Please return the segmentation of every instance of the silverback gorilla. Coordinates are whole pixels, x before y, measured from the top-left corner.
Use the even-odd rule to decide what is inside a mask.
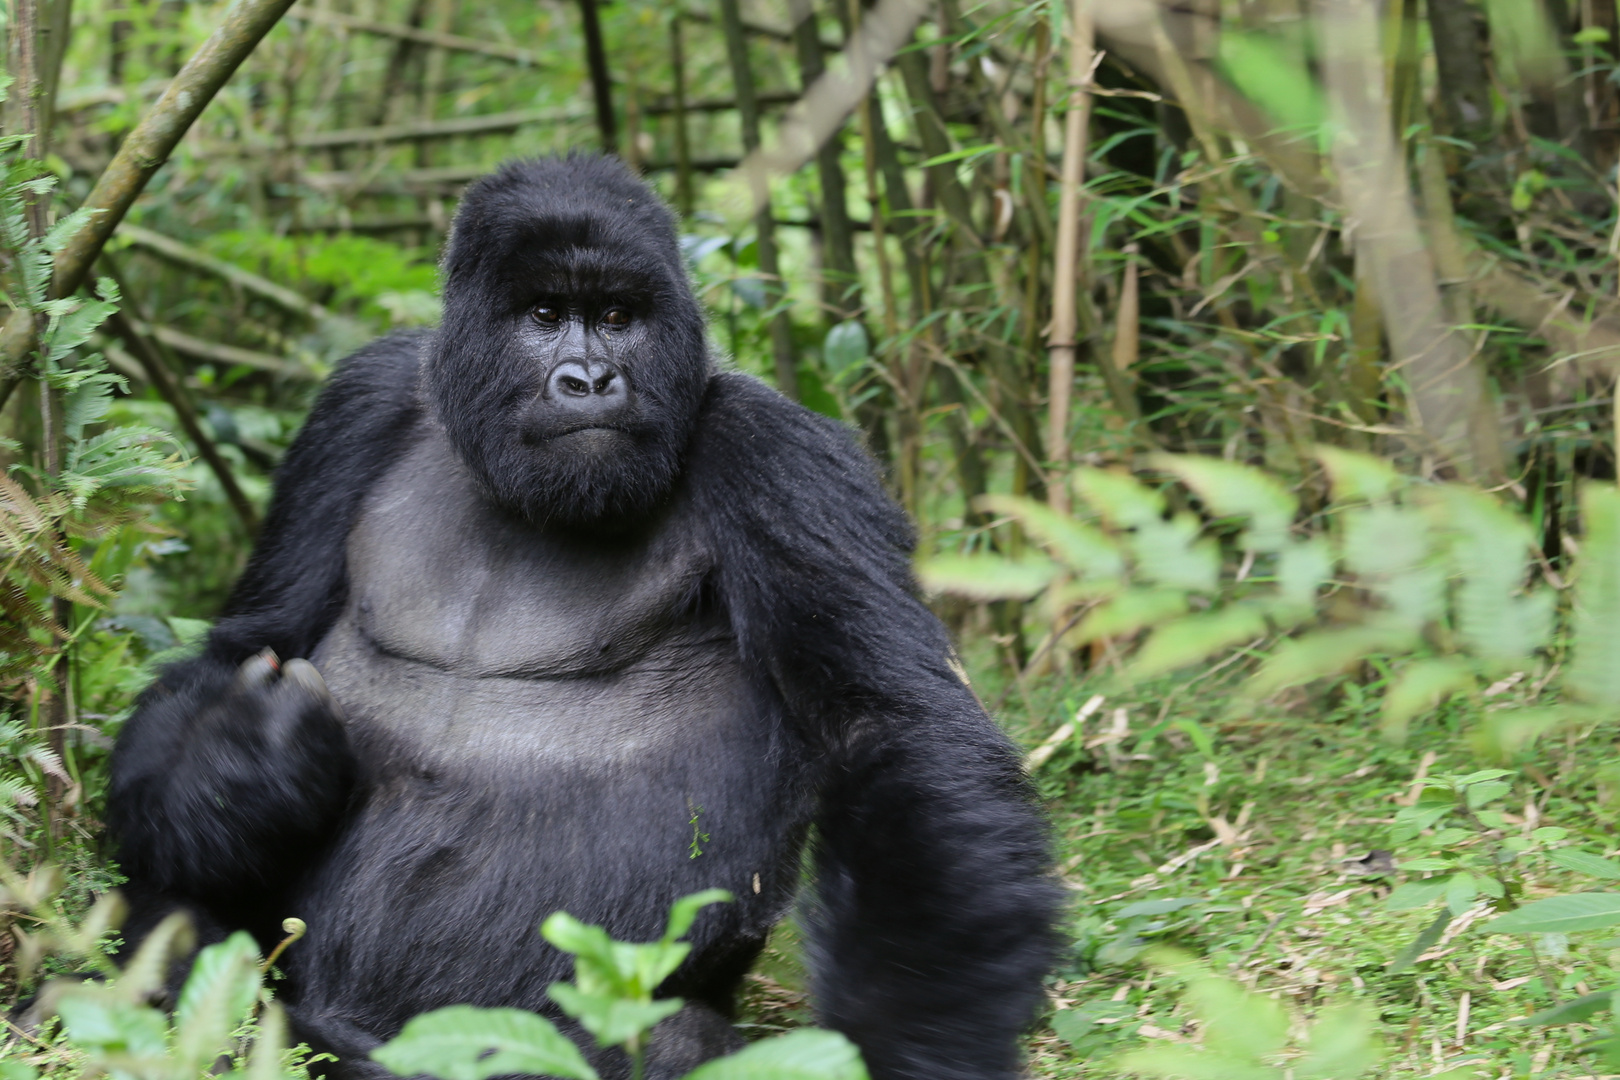
[[[1036,1009],[1057,906],[1043,825],[1012,749],[952,669],[946,632],[917,597],[909,569],[910,528],[847,431],[744,375],[716,370],[668,209],[611,158],[513,162],[466,192],[444,260],[444,321],[436,332],[381,339],[340,366],[285,458],[261,538],[201,656],[169,668],[144,695],[115,748],[109,814],[134,911],[128,937],[176,906],[190,910],[206,936],[245,927],[268,945],[286,915],[305,918],[310,932],[286,953],[281,994],[299,1037],[338,1057],[338,1078],[386,1076],[366,1055],[417,1013],[458,1002],[555,1012],[545,986],[571,976],[571,960],[538,937],[537,924],[560,909],[629,941],[657,939],[672,900],[705,887],[729,888],[737,902],[706,909],[689,937],[695,949],[659,992],[688,1002],[653,1037],[650,1074],[672,1077],[739,1043],[728,1021],[735,989],[800,885],[802,848],[812,849],[813,894],[803,907],[819,1017],[858,1043],[876,1080],[1015,1077],[1018,1034]],[[622,1054],[588,1049],[607,1076],[626,1072]]]

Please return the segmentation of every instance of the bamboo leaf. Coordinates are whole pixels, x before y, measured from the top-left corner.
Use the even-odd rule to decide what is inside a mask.
[[[1201,661],[1220,651],[1263,635],[1266,631],[1265,618],[1260,610],[1251,606],[1235,604],[1216,611],[1190,615],[1165,624],[1154,631],[1127,670],[1127,678],[1145,678],[1168,672],[1180,667]]]
[[[1178,476],[1220,517],[1246,517],[1249,523],[1242,541],[1244,547],[1260,552],[1279,552],[1288,544],[1290,527],[1298,506],[1297,499],[1276,480],[1255,468],[1208,456],[1157,454],[1152,459],[1155,466]]]
[[[1283,688],[1307,682],[1342,670],[1374,653],[1409,648],[1417,639],[1415,631],[1399,624],[1374,624],[1316,631],[1284,643],[1272,654],[1245,688],[1250,697],[1261,697]]]
[[[1581,493],[1581,508],[1585,531],[1577,567],[1574,602],[1573,653],[1567,684],[1572,693],[1589,701],[1610,705],[1620,704],[1620,492],[1610,485],[1586,484]]]
[[[1556,864],[1572,871],[1605,880],[1620,880],[1620,864],[1610,859],[1575,850],[1564,849],[1552,852],[1548,855],[1549,860]]]
[[[1054,555],[1079,576],[1112,581],[1124,573],[1124,559],[1115,543],[1099,529],[1053,510],[1047,505],[1026,497],[1007,495],[985,495],[976,500],[977,507],[994,514],[1004,514],[1017,520],[1029,534],[1049,547]]]
[[[946,593],[982,600],[1011,599],[1028,599],[1047,586],[1058,573],[1058,566],[1045,558],[1030,556],[1017,560],[996,554],[982,553],[937,555],[920,563],[917,569],[919,579],[928,591]]]
[[[1510,934],[1533,933],[1562,933],[1601,928],[1620,924],[1620,893],[1579,893],[1538,900],[1494,919],[1483,927],[1484,932]]]
[[[1411,719],[1435,708],[1448,697],[1473,688],[1477,682],[1470,666],[1460,658],[1448,657],[1419,660],[1402,670],[1386,694],[1383,702],[1381,723],[1383,738],[1393,743],[1404,742]]]

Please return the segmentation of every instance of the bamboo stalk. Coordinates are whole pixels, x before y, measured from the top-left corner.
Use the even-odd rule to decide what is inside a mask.
[[[840,160],[841,144],[836,136],[823,143],[816,152],[816,166],[821,198],[821,227],[826,263],[822,281],[823,301],[829,323],[837,323],[857,316],[862,307],[853,247],[853,230],[847,208],[845,179]],[[804,2],[793,31],[802,85],[806,94],[825,71],[815,11],[809,2]]]
[[[1068,511],[1068,424],[1077,345],[1077,295],[1079,279],[1081,209],[1090,108],[1088,86],[1093,54],[1093,40],[1090,0],[1070,0],[1070,47],[1068,71],[1069,102],[1065,117],[1065,134],[1053,279],[1053,315],[1049,343],[1050,360],[1047,456],[1052,474],[1048,484],[1048,501],[1059,512]]]
[[[1357,253],[1367,258],[1368,279],[1376,288],[1394,361],[1408,385],[1407,401],[1420,451],[1433,456],[1437,470],[1454,469],[1466,477],[1491,478],[1503,473],[1504,459],[1498,427],[1482,370],[1469,354],[1467,342],[1448,322],[1431,253],[1424,247],[1413,208],[1405,167],[1390,131],[1373,10],[1358,0],[1314,0],[1325,79],[1344,134],[1334,142],[1334,157],[1347,216],[1355,223]]]
[[[618,152],[617,125],[612,103],[610,78],[596,0],[578,0],[581,12],[583,33],[585,39],[587,64],[592,87],[598,130],[603,152],[610,155]]]
[[[669,27],[671,48],[672,80],[677,207],[682,216],[691,215],[693,208],[692,163],[687,122],[687,107],[685,91],[685,68],[682,17],[678,12],[671,16]]]
[[[785,289],[780,270],[768,189],[759,201],[755,219],[760,271],[770,312],[769,329],[778,388],[785,395],[794,400],[798,399],[797,372],[788,314],[785,309]],[[745,152],[751,154],[758,150],[761,142],[758,104],[745,34],[742,26],[738,0],[720,0],[719,8],[733,80]]]

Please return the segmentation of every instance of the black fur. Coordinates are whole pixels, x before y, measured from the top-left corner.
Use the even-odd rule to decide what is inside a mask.
[[[917,597],[909,568],[912,533],[848,431],[741,375],[714,373],[668,212],[615,162],[578,158],[513,164],[468,191],[446,256],[445,325],[434,334],[383,340],[346,362],[322,396],[282,468],[262,539],[202,657],[170,668],[143,697],[116,750],[109,810],[141,921],[181,903],[215,927],[248,927],[268,944],[286,914],[309,920],[311,935],[286,953],[284,995],[301,1037],[339,1054],[343,1076],[382,1076],[364,1055],[417,1012],[459,1001],[554,1011],[543,988],[570,968],[534,931],[544,914],[562,908],[627,940],[657,938],[670,901],[706,885],[732,889],[738,901],[707,910],[692,930],[693,954],[662,989],[690,1003],[654,1037],[652,1075],[670,1077],[735,1044],[727,1024],[733,990],[798,887],[800,845],[814,826],[815,893],[808,903],[815,996],[823,1021],[858,1042],[876,1080],[1015,1077],[1017,1033],[1032,1017],[1052,950],[1057,891],[1049,879],[1045,831],[1012,749],[951,669],[945,631]],[[628,394],[609,422],[583,429],[549,389],[562,365],[603,361],[622,375]],[[252,656],[314,657],[337,703],[297,667],[280,681],[254,678]],[[622,1076],[623,1060],[596,1052],[598,1067]],[[709,841],[690,851],[692,814]]]

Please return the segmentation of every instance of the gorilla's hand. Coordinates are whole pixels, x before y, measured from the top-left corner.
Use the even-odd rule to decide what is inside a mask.
[[[302,767],[310,749],[336,749],[338,743],[346,749],[341,710],[315,666],[305,659],[293,659],[282,665],[272,650],[266,649],[244,662],[238,670],[232,696],[221,704],[222,711],[258,725],[269,755],[295,759],[285,762],[290,768]],[[331,758],[324,757],[308,763],[318,768]]]
[[[125,870],[167,890],[207,901],[285,884],[339,819],[352,790],[356,768],[339,709],[312,663],[298,658],[281,665],[268,649],[233,669],[203,659],[170,671],[144,696],[115,753],[109,808]]]

